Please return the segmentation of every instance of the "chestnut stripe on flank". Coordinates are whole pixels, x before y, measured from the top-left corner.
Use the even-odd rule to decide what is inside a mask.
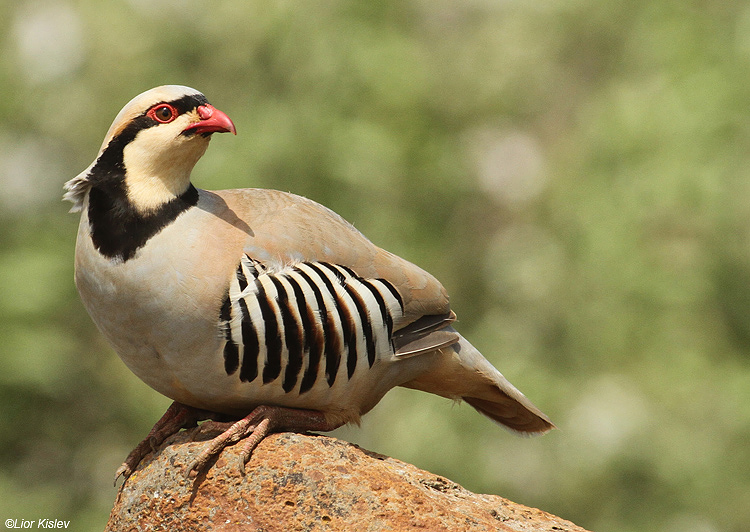
[[[318,264],[324,266],[334,274],[342,285],[345,281],[345,277],[341,271],[342,267],[326,262],[319,262],[315,264]],[[350,275],[354,273],[352,272],[347,267],[346,271],[350,272]]]
[[[353,376],[356,366],[358,357],[357,342],[357,327],[355,319],[351,312],[349,304],[340,296],[339,292],[334,292],[338,312],[342,327],[344,345],[347,349],[347,373],[349,380]],[[346,288],[347,279],[341,270],[344,270],[351,277],[355,276],[354,272],[348,268],[338,265],[333,265],[322,261],[320,264],[326,267],[334,274],[341,285]]]
[[[249,313],[246,302],[243,298],[239,298],[238,301],[242,313],[241,332],[242,330],[243,351],[242,364],[239,377],[242,382],[251,382],[258,376],[258,361],[260,350],[258,335]]]
[[[266,359],[263,371],[263,383],[266,384],[278,378],[281,370],[281,359],[283,344],[276,315],[272,307],[273,303],[269,300],[268,295],[261,281],[256,279],[257,294],[256,296],[265,326]]]
[[[379,278],[374,280],[376,280],[382,283],[389,291],[399,304],[402,314],[404,311],[404,305],[403,300],[400,294],[393,285],[387,279]]]
[[[240,292],[244,291],[248,284],[247,279],[244,273],[242,266],[242,261],[238,265],[236,275],[238,281],[239,287]]]
[[[303,360],[303,348],[304,336],[301,325],[297,318],[293,301],[291,301],[285,286],[275,275],[271,275],[270,278],[276,288],[277,295],[284,333],[284,339],[287,349],[288,355],[288,359],[282,382],[282,387],[286,393],[291,391],[296,384]]]
[[[300,393],[304,393],[313,387],[317,378],[318,369],[322,356],[329,350],[333,348],[337,336],[330,316],[326,306],[324,298],[320,289],[306,271],[297,266],[294,270],[310,288],[314,295],[316,301],[320,322],[322,326],[322,339],[317,334],[318,328],[315,326],[316,334],[316,341],[311,343],[308,366],[303,377],[300,389]],[[317,323],[317,320],[314,315],[307,315],[312,322]]]
[[[344,270],[349,276],[353,277],[358,278],[357,274],[350,268],[346,266],[340,264],[336,264],[335,266],[340,269]]]
[[[348,351],[347,356],[347,370],[348,378],[351,378],[356,368],[358,354],[357,353],[357,335],[356,322],[346,301],[337,293],[336,296],[337,308],[342,325],[342,329],[344,344]],[[345,289],[349,288],[345,284]]]
[[[352,298],[359,315],[363,330],[365,341],[369,365],[371,368],[374,363],[376,356],[375,344],[373,334],[372,325],[367,311],[366,302],[363,301],[361,296],[351,285],[347,284],[345,288]]]
[[[307,301],[304,291],[293,274],[301,274],[297,272],[285,274],[286,279],[292,288],[297,305],[297,309],[301,320],[301,330],[303,334],[303,357],[307,356],[308,366],[303,381],[300,387],[300,393],[308,391],[313,384],[318,371],[319,365],[324,349],[325,342],[324,333],[315,317],[315,310]],[[308,374],[313,376],[310,381]]]
[[[340,363],[342,347],[340,344],[338,335],[334,329],[332,336],[335,340],[334,344],[329,346],[327,342],[325,355],[326,365],[325,370],[327,381],[330,387],[334,384]],[[309,267],[314,270],[325,285],[326,289],[333,298],[337,313],[342,324],[342,329],[346,327],[345,318],[342,313],[342,307],[345,307],[345,303],[341,301],[340,297],[330,279],[320,267],[315,263],[304,263]],[[352,347],[346,343],[348,339],[344,333],[344,347]]]
[[[387,329],[387,337],[390,339],[392,335],[393,324],[393,320],[382,294],[370,279],[357,278],[371,293],[377,302],[384,323]]]
[[[291,273],[286,273],[284,277],[291,287],[297,306],[297,311],[301,321],[300,325],[302,334],[302,351],[306,352],[310,350],[312,342],[310,336],[318,329],[314,322],[314,316],[311,309],[308,304],[303,290],[296,278]]]
[[[223,351],[224,361],[224,365],[227,375],[231,375],[235,373],[239,365],[239,354],[238,345],[233,341],[230,324],[231,318],[231,303],[228,291],[222,303],[220,314],[220,319],[224,325],[222,325],[226,342]]]

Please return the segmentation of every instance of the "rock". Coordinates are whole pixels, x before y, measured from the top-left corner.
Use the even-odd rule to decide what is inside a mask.
[[[106,529],[113,532],[167,530],[172,532],[202,530],[226,531],[235,530],[263,532],[315,531],[320,530],[371,532],[419,529],[427,531],[586,531],[572,523],[542,511],[520,505],[494,495],[475,494],[448,480],[394,459],[364,450],[355,445],[329,437],[287,433],[271,435],[262,442],[252,455],[243,478],[238,468],[239,448],[228,447],[197,477],[186,479],[182,476],[186,465],[205,444],[207,436],[192,429],[172,436],[154,453],[149,454],[120,489]]]

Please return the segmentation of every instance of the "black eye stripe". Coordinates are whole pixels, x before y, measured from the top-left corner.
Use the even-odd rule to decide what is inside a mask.
[[[204,105],[208,103],[207,99],[201,94],[189,95],[173,101],[165,101],[154,104],[141,115],[135,118],[128,127],[135,129],[135,132],[162,124],[170,122],[183,114],[194,110],[201,105]],[[160,114],[167,108],[173,116],[164,117]]]
[[[89,175],[90,179],[100,185],[109,182],[120,183],[124,175],[123,151],[125,146],[135,138],[139,131],[162,124],[146,115],[150,109],[165,103],[173,106],[181,114],[188,112],[200,106],[209,103],[203,94],[185,95],[184,97],[168,102],[161,102],[152,106],[141,115],[136,117],[112,139],[97,160]]]
[[[195,109],[200,105],[204,105],[208,103],[207,99],[201,94],[196,94],[194,95],[187,95],[175,100],[166,102],[160,102],[150,107],[150,109],[158,108],[161,105],[165,105],[165,104],[173,106],[177,111],[179,116]],[[143,114],[145,116],[148,111]]]

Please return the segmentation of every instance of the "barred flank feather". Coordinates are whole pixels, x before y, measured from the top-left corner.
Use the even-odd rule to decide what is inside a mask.
[[[224,365],[227,375],[232,375],[240,368],[239,380],[252,383],[260,374],[264,385],[281,380],[281,387],[288,393],[297,388],[300,395],[317,385],[319,368],[324,367],[325,381],[330,388],[342,377],[339,370],[344,363],[346,378],[351,379],[358,368],[370,368],[379,357],[393,354],[392,338],[394,318],[400,318],[403,312],[401,297],[391,284],[381,279],[365,279],[346,267],[325,262],[304,262],[276,271],[267,271],[260,262],[243,255],[220,311],[219,328],[225,340]]]

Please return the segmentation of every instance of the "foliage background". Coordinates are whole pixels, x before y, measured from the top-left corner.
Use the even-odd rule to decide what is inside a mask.
[[[475,491],[496,493],[602,531],[741,531],[750,520],[750,198],[750,7],[743,1],[592,1],[409,0],[302,2],[136,0],[105,2],[78,0],[0,0],[0,433],[0,518],[69,518],[75,530],[102,530],[115,495],[112,472],[169,403],[131,375],[99,336],[79,302],[72,281],[72,257],[77,220],[59,200],[62,183],[89,165],[114,115],[133,96],[155,85],[172,82],[197,87],[236,121],[239,137],[217,136],[193,176],[200,188],[272,187],[304,194],[337,210],[378,243],[434,272],[450,290],[461,330],[561,428],[541,438],[519,440],[468,409],[419,392],[395,390],[356,428],[341,429],[338,435],[451,478]]]

